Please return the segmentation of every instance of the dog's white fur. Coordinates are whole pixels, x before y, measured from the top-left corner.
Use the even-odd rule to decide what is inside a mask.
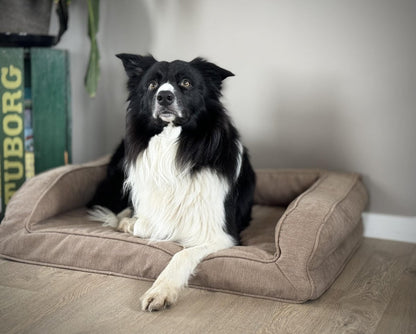
[[[181,127],[168,124],[162,132],[151,139],[147,148],[139,155],[135,164],[127,166],[128,176],[124,185],[131,191],[134,212],[132,218],[125,217],[126,211],[110,218],[108,212],[101,211],[101,220],[113,227],[118,224],[118,229],[131,233],[139,237],[154,240],[168,240],[177,242],[186,247],[174,255],[168,265],[161,273],[150,289],[142,296],[142,309],[150,311],[163,308],[176,302],[180,290],[186,286],[190,277],[202,259],[213,252],[233,246],[235,242],[231,236],[225,232],[225,215],[224,204],[229,188],[229,184],[214,172],[208,169],[203,169],[194,175],[190,173],[191,166],[179,167],[176,162],[176,155]],[[241,166],[237,166],[236,179],[240,171]]]

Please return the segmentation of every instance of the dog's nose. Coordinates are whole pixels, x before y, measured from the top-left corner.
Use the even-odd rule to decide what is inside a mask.
[[[167,90],[165,91],[160,91],[157,96],[157,102],[162,106],[167,106],[172,104],[175,98],[172,92]]]

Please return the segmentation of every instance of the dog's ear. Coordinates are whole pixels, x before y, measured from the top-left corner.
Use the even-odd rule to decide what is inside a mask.
[[[145,71],[151,67],[157,61],[151,55],[143,56],[132,54],[120,53],[115,56],[122,60],[125,70],[129,78],[141,77]]]
[[[205,59],[198,57],[191,61],[190,64],[200,72],[205,78],[210,80],[215,85],[217,89],[221,90],[222,81],[226,78],[234,75],[233,73],[214,64],[205,60]]]

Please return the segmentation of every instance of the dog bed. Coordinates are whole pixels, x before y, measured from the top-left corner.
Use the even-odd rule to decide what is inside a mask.
[[[251,225],[241,233],[242,244],[210,255],[201,262],[190,282],[190,286],[205,289],[298,303],[317,298],[327,290],[343,269],[362,239],[362,229],[361,214],[367,202],[367,192],[358,174],[334,172],[321,170],[270,170],[256,170],[257,182]],[[99,182],[105,175],[108,157],[88,164],[65,166],[48,171],[29,180],[18,190],[9,203],[4,220],[0,226],[0,253],[3,257],[23,262],[59,267],[147,280],[154,280],[181,246],[172,242],[150,242],[133,236],[115,231],[87,219],[85,205],[92,197]]]

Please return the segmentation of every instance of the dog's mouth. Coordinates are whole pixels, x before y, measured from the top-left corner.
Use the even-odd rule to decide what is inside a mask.
[[[171,110],[167,109],[163,109],[158,112],[158,118],[159,118],[163,121],[170,123],[174,121],[177,117],[178,116],[177,113]]]

